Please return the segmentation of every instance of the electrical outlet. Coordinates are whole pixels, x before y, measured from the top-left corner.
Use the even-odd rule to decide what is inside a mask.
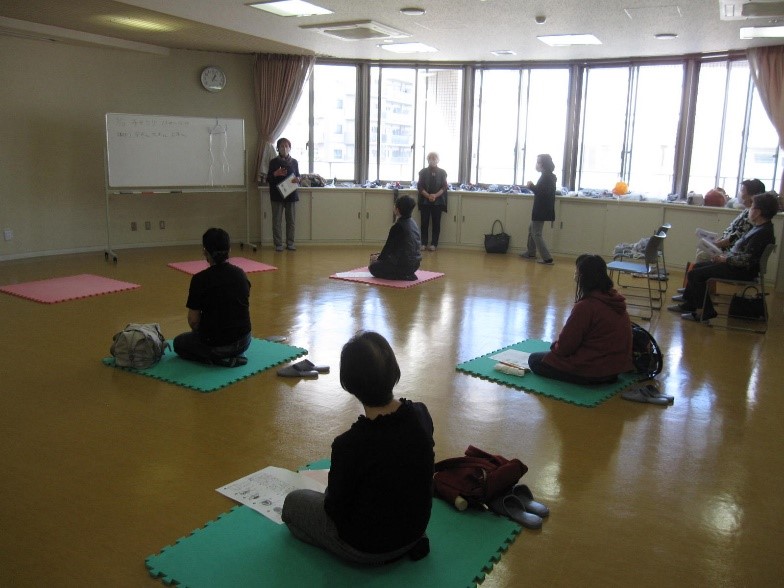
[[[6,241],[10,241],[13,239],[14,235],[13,230],[9,228],[5,228],[3,232],[4,240]]]
[[[145,226],[145,230],[151,230],[151,221],[145,221],[144,226]]]
[[[166,224],[164,220],[160,220],[159,223],[159,229],[163,230],[166,228]]]
[[[137,231],[137,224],[134,220],[130,223],[130,227],[131,231]]]

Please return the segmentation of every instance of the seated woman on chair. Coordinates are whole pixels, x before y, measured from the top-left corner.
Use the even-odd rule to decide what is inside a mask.
[[[687,275],[687,285],[682,295],[673,298],[678,304],[668,307],[671,311],[680,313],[683,320],[706,321],[717,316],[709,298],[705,296],[708,279],[713,278],[748,281],[753,280],[759,275],[761,256],[767,245],[775,242],[774,230],[771,219],[778,213],[778,201],[774,192],[767,192],[754,196],[748,218],[754,227],[737,241],[728,252],[715,256],[709,261],[695,264]]]
[[[606,262],[598,255],[582,254],[576,260],[575,279],[576,285],[575,304],[557,340],[552,344],[549,352],[532,353],[529,357],[529,366],[533,373],[545,377],[578,384],[597,384],[615,381],[620,373],[632,370],[632,340],[631,321],[626,309],[625,298],[616,291],[612,279],[608,276]]]
[[[713,244],[723,251],[727,251],[746,233],[754,227],[748,218],[749,212],[752,202],[754,196],[765,192],[765,187],[764,183],[757,179],[747,179],[741,182],[738,198],[739,206],[744,208],[724,231],[721,237],[716,239]],[[707,261],[711,261],[711,254],[699,249],[696,254],[695,263]]]
[[[374,277],[393,280],[407,280],[412,281],[418,279],[415,273],[419,268],[421,260],[420,243],[420,230],[411,216],[416,204],[411,196],[404,195],[396,198],[394,212],[396,221],[390,229],[386,243],[377,258],[371,262],[368,269]]]

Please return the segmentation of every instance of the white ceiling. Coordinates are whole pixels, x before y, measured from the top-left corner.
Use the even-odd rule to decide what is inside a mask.
[[[764,18],[725,20],[720,17],[723,3],[742,4],[748,0],[680,0],[680,4],[667,0],[318,0],[314,3],[334,11],[333,15],[298,18],[278,17],[247,6],[250,0],[136,0],[121,2],[109,0],[0,0],[0,33],[99,42],[95,35],[159,47],[242,53],[316,54],[321,57],[378,60],[408,60],[446,62],[554,61],[676,55],[742,50],[752,46],[784,44],[784,39],[740,41],[739,27],[769,25],[778,19]],[[425,43],[439,49],[436,53],[398,56],[378,48],[379,40],[342,41],[299,26],[369,19],[404,31],[412,36],[401,40]],[[592,33],[602,41],[602,45],[552,48],[537,40],[537,35],[567,34]],[[172,26],[169,32],[141,31],[116,23],[117,16],[151,20]],[[425,8],[424,16],[404,16],[399,9],[410,6]],[[676,33],[676,40],[660,41],[653,38],[656,33]],[[492,50],[512,50],[513,56],[495,57]],[[546,22],[536,25],[536,16],[546,16]]]

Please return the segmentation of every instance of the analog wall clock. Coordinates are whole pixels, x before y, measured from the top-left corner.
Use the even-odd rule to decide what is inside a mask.
[[[227,80],[223,69],[217,66],[208,66],[203,69],[201,75],[201,83],[206,90],[212,92],[217,92],[223,89],[226,85]]]

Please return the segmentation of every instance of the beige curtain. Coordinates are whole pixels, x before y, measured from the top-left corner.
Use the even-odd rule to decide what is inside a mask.
[[[294,110],[315,62],[315,56],[276,55],[272,54],[256,54],[254,62],[254,81],[256,112],[256,122],[258,137],[258,149],[255,163],[256,181],[265,182],[269,162],[275,155],[274,141],[286,126]]]
[[[748,60],[755,85],[767,114],[778,134],[780,149],[784,149],[784,46],[750,48],[747,52]],[[784,171],[783,169],[779,189],[779,194],[784,193]]]

